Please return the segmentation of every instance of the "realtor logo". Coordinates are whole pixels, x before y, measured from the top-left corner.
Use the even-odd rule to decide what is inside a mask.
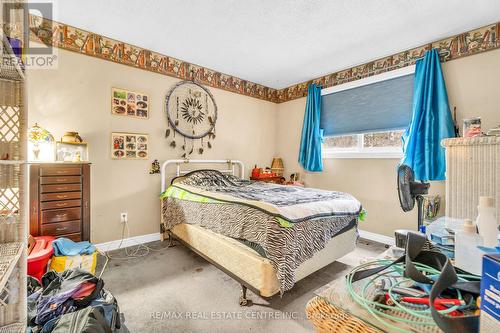
[[[48,40],[37,34],[34,35],[39,37],[39,41],[30,40],[30,34],[39,31],[52,31],[53,19],[53,3],[49,2],[33,2],[25,3],[18,0],[3,2],[2,11],[2,52],[10,51],[16,56],[12,57],[3,57],[3,61],[11,62],[10,65],[18,65],[23,68],[38,69],[57,69],[57,51]],[[4,47],[10,48],[12,50],[4,50]],[[43,23],[43,29],[40,28]]]

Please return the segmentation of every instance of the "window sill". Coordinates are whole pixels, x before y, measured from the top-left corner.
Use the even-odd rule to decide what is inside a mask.
[[[403,157],[403,153],[400,151],[361,151],[363,152],[357,151],[339,151],[323,150],[323,159],[400,159]]]

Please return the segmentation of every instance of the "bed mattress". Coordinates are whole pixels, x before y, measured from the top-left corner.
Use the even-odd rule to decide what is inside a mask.
[[[274,217],[254,208],[240,205],[221,203],[203,203],[168,198],[163,201],[162,230],[173,230],[177,224],[186,224],[198,226],[211,231],[217,234],[232,238],[239,243],[238,238],[258,244],[264,249],[266,256],[276,269],[277,278],[281,286],[281,293],[290,290],[297,279],[296,274],[300,265],[325,248],[337,236],[349,230],[356,229],[357,221],[351,217],[336,217],[317,219],[306,222],[299,223],[290,228],[282,227]],[[337,258],[329,258],[332,263]]]
[[[314,189],[308,189],[255,182],[238,179],[213,170],[198,170],[176,179],[173,183],[162,195],[162,233],[171,230],[178,224],[195,225],[227,237],[259,245],[268,260],[276,270],[275,274],[280,284],[280,293],[291,289],[296,281],[300,266],[327,247],[333,238],[351,229],[356,229],[361,206],[357,200],[348,194]],[[333,262],[336,258],[327,257],[328,263]]]
[[[234,239],[217,233],[197,225],[182,223],[174,226],[171,231],[174,235],[197,251],[202,253],[211,260],[246,282],[252,287],[260,292],[261,296],[270,297],[280,291],[280,283],[277,278],[276,271],[269,259],[263,257],[254,250]],[[331,263],[353,250],[356,244],[357,234],[356,228],[352,228],[332,238],[323,249],[315,253],[313,257],[300,264],[295,271],[295,280],[298,281]]]

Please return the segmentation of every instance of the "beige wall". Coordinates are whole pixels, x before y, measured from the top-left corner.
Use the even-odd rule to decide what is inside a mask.
[[[131,236],[153,233],[159,231],[159,175],[148,175],[150,161],[115,161],[110,158],[110,132],[115,131],[144,132],[150,135],[150,157],[161,161],[179,157],[180,153],[171,149],[163,137],[166,124],[163,103],[167,90],[179,80],[161,75],[65,51],[59,49],[58,70],[30,70],[28,76],[28,105],[30,125],[37,121],[51,131],[57,139],[66,131],[77,130],[89,143],[92,166],[92,241],[99,243],[119,239],[121,235],[120,212],[125,211],[129,214]],[[297,156],[305,102],[304,98],[281,104],[275,104],[216,89],[211,89],[219,108],[216,145],[201,158],[242,159],[248,170],[255,164],[268,166],[273,155],[283,156],[287,172],[301,171],[308,186],[348,192],[356,196],[368,211],[368,217],[360,229],[390,236],[396,228],[414,228],[417,212],[403,213],[399,206],[396,189],[395,172],[398,159],[324,159],[325,171],[319,174],[305,173],[298,167]],[[457,106],[459,118],[481,115],[485,129],[500,124],[500,49],[445,63],[443,67],[451,106]],[[149,120],[139,120],[110,115],[110,87],[118,87],[150,93],[151,116]],[[430,192],[444,195],[444,182],[434,182]]]
[[[300,135],[306,98],[279,104],[278,109],[277,154],[284,158],[285,166],[288,172],[301,171],[308,186],[348,192],[357,197],[368,211],[367,219],[359,227],[364,230],[389,236],[393,234],[394,229],[403,228],[416,228],[416,210],[409,213],[403,213],[400,207],[397,194],[396,173],[397,159],[324,159],[324,172],[316,174],[312,173],[304,173],[297,163]],[[451,107],[456,106],[460,124],[463,117],[481,116],[483,121],[483,128],[489,128],[500,125],[500,50],[496,50],[444,63],[443,68]],[[445,187],[443,182],[433,182],[431,186],[431,193],[438,193],[444,198]],[[444,207],[440,210],[443,214]]]
[[[131,236],[159,232],[160,210],[158,195],[160,191],[160,175],[148,175],[151,160],[119,161],[110,159],[110,132],[116,131],[148,133],[150,137],[150,158],[162,161],[180,157],[180,152],[172,150],[164,138],[166,119],[163,103],[167,90],[179,80],[161,75],[109,62],[59,49],[58,70],[31,70],[28,74],[28,104],[30,126],[35,122],[51,131],[57,139],[66,131],[78,131],[89,144],[90,157],[92,164],[92,201],[91,240],[96,243],[120,239],[121,233],[120,212],[128,212]],[[269,165],[275,151],[276,104],[212,88],[212,92],[218,105],[219,115],[216,128],[217,136],[213,149],[193,158],[241,159],[249,170],[254,164]],[[117,87],[149,93],[150,97],[151,117],[147,121],[111,115],[110,110],[111,87]]]

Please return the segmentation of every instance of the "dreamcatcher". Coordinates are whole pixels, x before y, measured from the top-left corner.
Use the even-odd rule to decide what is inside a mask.
[[[182,158],[187,158],[195,152],[202,155],[206,148],[212,148],[212,142],[215,138],[215,125],[217,118],[217,106],[213,97],[208,89],[192,81],[181,81],[172,87],[166,97],[166,108],[168,124],[165,134],[166,139],[170,141],[169,145],[173,148],[180,146],[182,150]],[[180,140],[177,135],[181,136]]]

